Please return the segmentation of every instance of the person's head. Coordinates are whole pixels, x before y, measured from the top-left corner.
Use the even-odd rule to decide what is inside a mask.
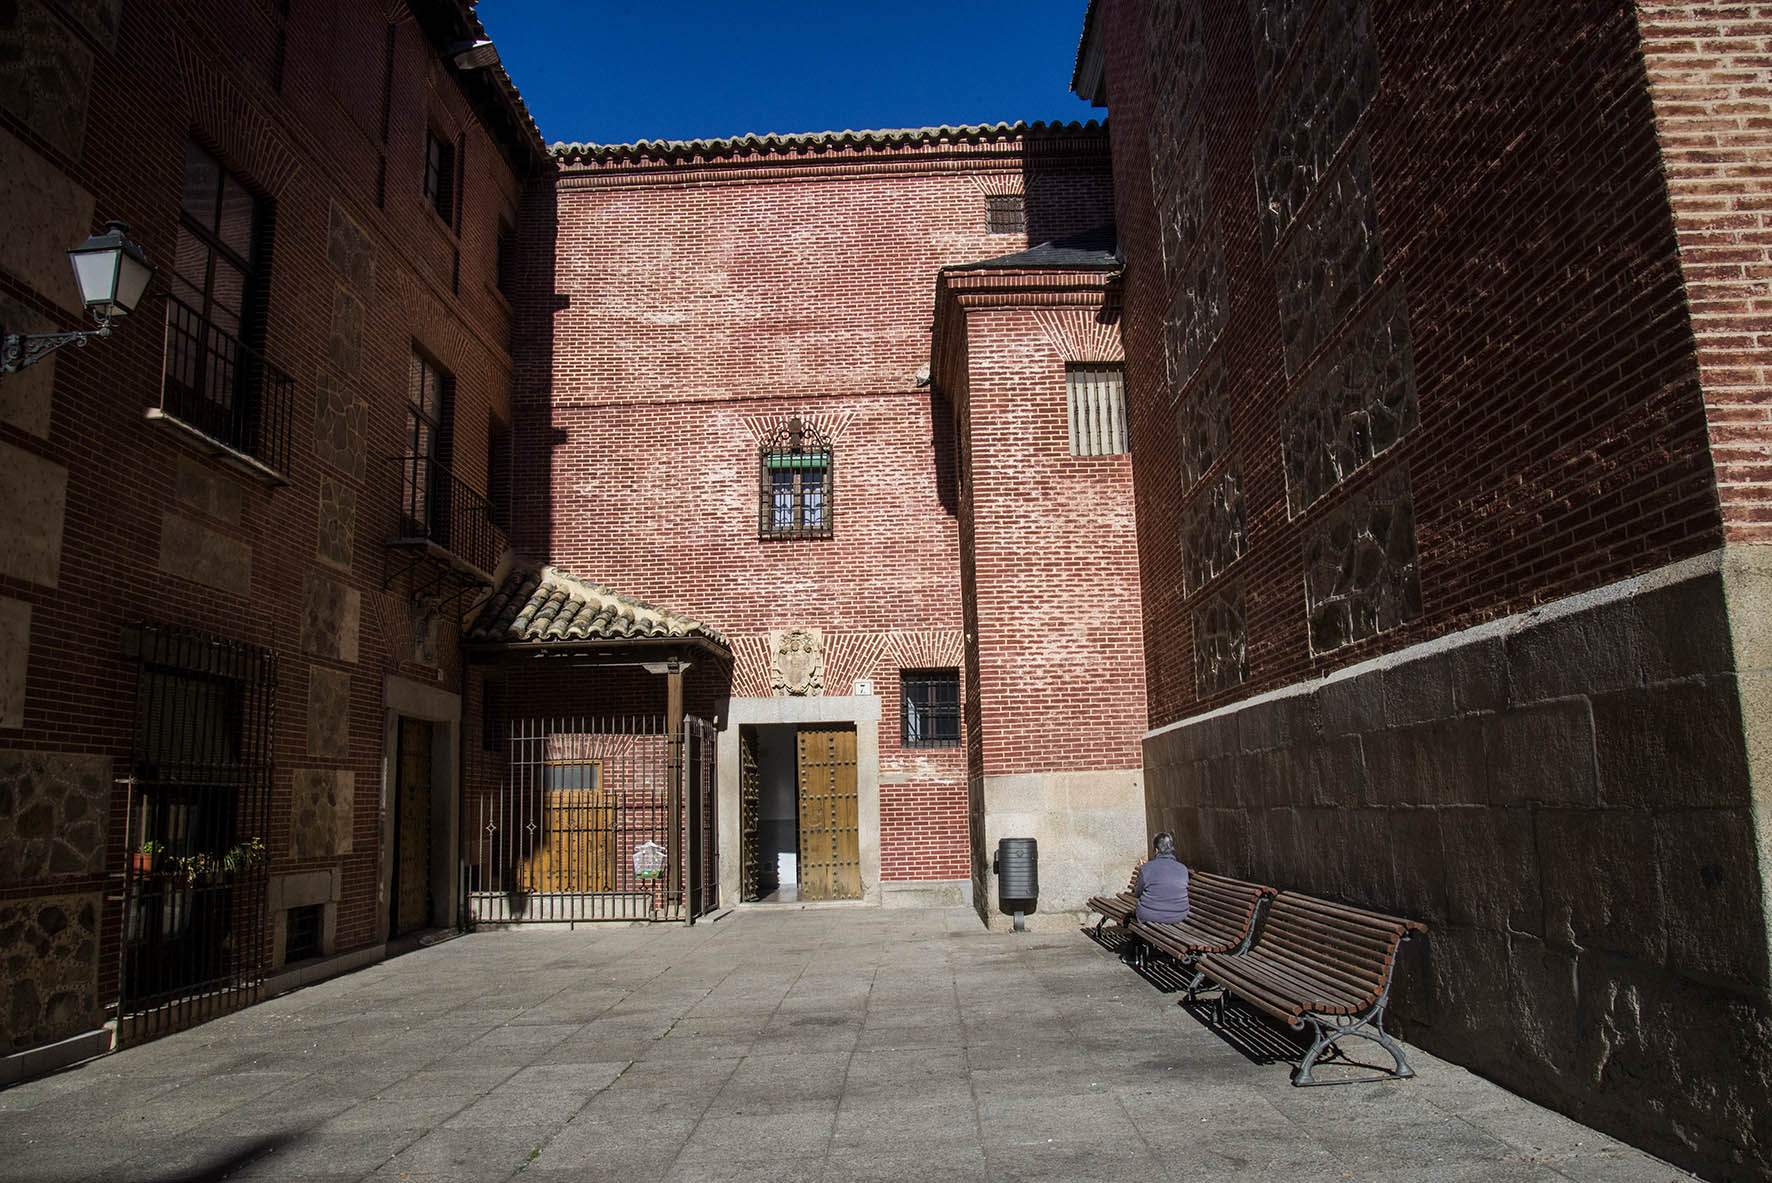
[[[1159,832],[1154,839],[1153,845],[1155,853],[1161,855],[1173,855],[1175,848],[1174,837],[1168,832]]]

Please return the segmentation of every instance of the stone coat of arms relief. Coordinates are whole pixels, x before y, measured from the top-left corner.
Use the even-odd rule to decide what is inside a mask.
[[[771,671],[772,693],[777,696],[821,696],[824,688],[824,662],[822,632],[818,629],[792,629],[770,634],[772,654]]]

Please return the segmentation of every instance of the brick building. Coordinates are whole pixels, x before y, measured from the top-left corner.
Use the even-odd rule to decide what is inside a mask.
[[[1138,710],[1103,717],[1088,701],[1092,684],[1137,702],[1142,690],[1125,442],[1078,456],[1067,433],[1067,369],[1095,362],[1117,382],[1118,338],[1112,330],[1100,251],[1078,292],[1039,292],[997,309],[963,268],[1104,227],[1112,217],[1105,134],[1099,127],[1002,126],[555,149],[560,171],[533,186],[523,221],[553,230],[546,260],[524,272],[514,429],[517,454],[512,542],[527,560],[557,564],[557,575],[515,570],[513,604],[582,578],[706,622],[731,649],[728,662],[689,659],[686,710],[719,728],[716,774],[722,899],[778,898],[782,854],[797,855],[798,895],[894,902],[989,902],[988,838],[1038,829],[1044,843],[1043,911],[1076,910],[1139,836]],[[482,639],[511,642],[487,671],[505,720],[663,710],[666,681],[636,675],[600,632],[544,638],[517,615]],[[577,648],[579,668],[521,665],[521,654]],[[841,818],[815,836],[812,816],[830,796]],[[1035,496],[1005,490],[1034,483],[1052,490]]]
[[[1096,0],[1088,14],[1073,87],[1111,112],[1117,217],[1125,260],[1123,324],[1134,457],[1150,729],[1144,740],[1149,827],[1173,829],[1198,865],[1417,917],[1431,929],[1405,966],[1394,1008],[1410,1039],[1590,1123],[1722,1178],[1772,1173],[1772,1002],[1768,996],[1766,409],[1768,71],[1772,34],[1762,5],[1523,0],[1469,6],[1378,0]]]
[[[0,317],[7,333],[76,328],[82,312],[64,253],[108,219],[121,219],[158,271],[148,298],[106,338],[0,380],[0,893],[0,1048],[6,1079],[108,1045],[107,1017],[130,1039],[301,980],[380,957],[390,939],[454,920],[461,672],[454,624],[464,594],[490,585],[505,546],[484,504],[511,403],[510,311],[496,269],[528,175],[552,164],[503,71],[467,54],[484,35],[466,4],[23,2],[0,19]]]

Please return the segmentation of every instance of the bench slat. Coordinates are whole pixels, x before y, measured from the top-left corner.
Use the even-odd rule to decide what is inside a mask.
[[[1308,965],[1297,962],[1259,957],[1234,967],[1236,972],[1252,980],[1264,983],[1278,995],[1299,1001],[1299,1010],[1333,1008],[1335,1013],[1348,1013],[1341,1008],[1357,1008],[1376,999],[1380,989],[1359,984],[1331,981],[1313,973]]]
[[[1381,944],[1355,943],[1335,933],[1306,927],[1290,917],[1273,917],[1271,913],[1263,930],[1264,944],[1271,944],[1276,953],[1286,950],[1319,962],[1325,967],[1356,977],[1383,978],[1397,944],[1395,938]]]

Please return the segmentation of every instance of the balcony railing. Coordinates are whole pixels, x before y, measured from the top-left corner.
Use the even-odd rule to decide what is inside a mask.
[[[169,296],[166,300],[167,311],[162,414],[279,474],[288,473],[294,386],[292,379],[251,347],[205,319],[199,311]]]
[[[495,523],[491,500],[454,476],[446,465],[426,456],[403,456],[393,458],[399,470],[401,495],[399,536],[392,540],[392,545],[432,544],[487,578],[496,570],[506,547],[506,535]]]

